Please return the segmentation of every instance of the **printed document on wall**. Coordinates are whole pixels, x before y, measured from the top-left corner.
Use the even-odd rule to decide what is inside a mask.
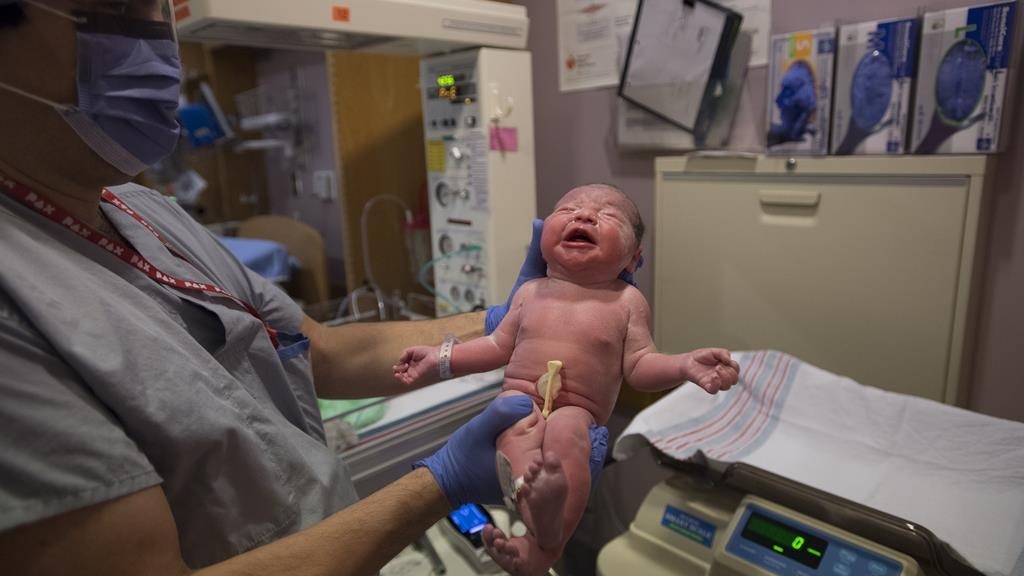
[[[629,38],[637,5],[637,0],[608,0],[601,2],[590,0],[557,0],[559,53],[559,83],[561,92],[616,86],[619,82],[624,50]]]

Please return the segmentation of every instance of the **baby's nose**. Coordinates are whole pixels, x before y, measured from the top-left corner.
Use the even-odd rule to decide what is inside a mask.
[[[596,221],[596,219],[593,211],[588,209],[580,209],[575,213],[574,218],[575,221],[581,222],[589,224],[594,224]]]

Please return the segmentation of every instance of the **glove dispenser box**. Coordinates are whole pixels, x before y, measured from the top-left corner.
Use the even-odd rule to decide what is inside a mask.
[[[817,29],[771,36],[769,59],[767,148],[769,154],[804,155],[825,155],[828,151],[834,60],[836,49],[836,32],[834,28]]]
[[[1000,135],[1013,44],[1016,1],[925,13],[923,20],[917,94],[913,118],[912,143],[911,151],[916,154],[955,153],[991,153],[1001,150]]]
[[[901,154],[905,152],[911,111],[911,96],[913,90],[920,34],[920,21],[916,18],[859,23],[840,27],[835,82],[833,125],[831,135],[833,154]]]

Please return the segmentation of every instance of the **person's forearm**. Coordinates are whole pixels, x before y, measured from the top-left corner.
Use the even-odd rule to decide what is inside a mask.
[[[474,312],[430,320],[419,321],[347,324],[329,328],[307,321],[303,328],[311,340],[311,354],[314,380],[318,396],[324,398],[360,398],[392,395],[409,391],[393,377],[392,367],[404,349],[410,346],[440,344],[446,335],[450,334],[463,341],[484,335],[484,312]]]
[[[193,576],[221,576],[251,574],[288,574],[292,576],[331,576],[373,574],[432,525],[450,511],[449,503],[427,468],[420,468],[356,504],[333,515],[314,526],[211,567],[195,572]]]

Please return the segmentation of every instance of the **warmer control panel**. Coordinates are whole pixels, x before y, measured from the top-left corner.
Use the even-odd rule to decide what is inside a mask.
[[[431,222],[433,286],[438,316],[481,309],[506,298],[529,244],[531,222],[536,212],[532,125],[532,95],[529,53],[524,51],[481,49],[423,59],[420,65]]]

